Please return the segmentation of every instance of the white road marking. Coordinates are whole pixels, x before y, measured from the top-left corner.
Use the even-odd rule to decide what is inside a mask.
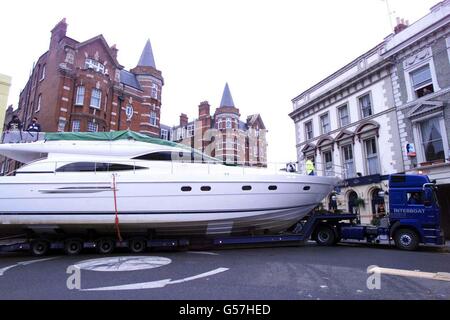
[[[425,272],[408,270],[376,267],[367,270],[368,273],[377,273],[389,275],[394,275],[406,277],[413,277],[434,280],[446,281],[450,281],[450,273],[442,272],[438,272],[434,273],[430,272]]]
[[[127,290],[152,289],[155,288],[162,288],[170,284],[176,284],[194,280],[201,278],[203,278],[223,272],[229,270],[228,268],[219,268],[214,270],[194,276],[172,281],[171,279],[166,279],[148,282],[138,283],[123,285],[104,287],[85,289],[79,289],[82,291],[106,291]]]
[[[92,259],[81,261],[73,265],[78,268],[83,270],[94,271],[106,272],[127,271],[131,271],[151,269],[156,268],[170,264],[172,260],[168,258],[155,256],[121,256],[117,257],[111,257]]]
[[[188,253],[198,254],[209,255],[214,255],[216,256],[220,254],[212,252],[198,251],[188,251]]]
[[[24,266],[35,263],[40,262],[51,260],[58,258],[59,257],[50,257],[52,258],[47,258],[32,260],[27,261],[19,262],[13,265],[5,267],[0,269],[0,276],[3,276],[5,272],[12,268],[20,266]]]
[[[181,283],[194,280],[201,278],[207,277],[213,275],[230,270],[227,268],[217,268],[217,269],[204,273],[194,276],[178,280],[172,281],[171,280],[170,284],[174,284]]]

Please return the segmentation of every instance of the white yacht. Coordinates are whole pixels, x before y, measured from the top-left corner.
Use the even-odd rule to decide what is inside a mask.
[[[114,233],[116,212],[115,205],[116,201],[121,233],[153,233],[164,236],[199,235],[206,236],[257,233],[276,233],[288,229],[320,203],[332,190],[339,178],[333,177],[312,176],[266,169],[224,165],[217,160],[177,144],[128,132],[116,132],[113,139],[103,140],[95,135],[69,134],[54,134],[52,139],[28,143],[0,144],[0,154],[24,163],[13,175],[0,177],[0,235],[7,230],[43,232],[56,232],[81,234],[91,230],[99,234]]]

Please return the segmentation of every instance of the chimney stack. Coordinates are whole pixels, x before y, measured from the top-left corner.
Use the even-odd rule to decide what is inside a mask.
[[[180,116],[180,126],[182,127],[186,127],[188,123],[188,116],[186,114],[182,113]]]
[[[394,29],[394,33],[397,34],[406,29],[409,25],[409,21],[407,19],[406,21],[402,18],[401,20],[398,16],[396,19],[397,24]]]
[[[210,106],[208,102],[209,101],[202,101],[198,107],[199,109],[199,118],[202,118],[210,116]]]
[[[117,56],[118,50],[116,46],[116,44],[113,44],[110,48],[112,52],[113,57],[117,59]]]
[[[66,36],[67,28],[66,18],[63,18],[51,31],[51,35],[50,48],[54,48],[57,46],[61,39],[62,39]]]

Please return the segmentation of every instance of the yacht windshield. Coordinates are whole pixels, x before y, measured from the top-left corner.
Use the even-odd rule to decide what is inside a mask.
[[[195,150],[191,151],[161,151],[149,153],[134,157],[133,159],[139,160],[156,161],[178,161],[198,163],[218,163],[221,161],[215,158],[214,158]]]

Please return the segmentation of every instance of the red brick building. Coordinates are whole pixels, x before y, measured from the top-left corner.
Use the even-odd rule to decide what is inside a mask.
[[[67,24],[64,18],[51,31],[49,50],[39,58],[25,87],[21,92],[18,107],[18,115],[26,126],[35,115],[45,132],[65,131],[111,131],[128,129],[155,136],[160,136],[161,91],[164,81],[160,71],[156,69],[150,41],[147,41],[136,67],[128,71],[117,60],[118,49],[115,45],[109,46],[102,34],[81,43],[67,36]]]
[[[207,101],[201,102],[198,108],[198,118],[190,122],[186,114],[181,114],[179,125],[172,127],[161,125],[161,138],[186,144],[213,157],[223,160],[225,163],[238,164],[249,166],[267,166],[267,153],[266,128],[260,115],[256,114],[248,116],[244,122],[240,120],[241,115],[239,109],[235,105],[228,84],[226,84],[223,93],[220,105],[211,116],[210,106]]]

